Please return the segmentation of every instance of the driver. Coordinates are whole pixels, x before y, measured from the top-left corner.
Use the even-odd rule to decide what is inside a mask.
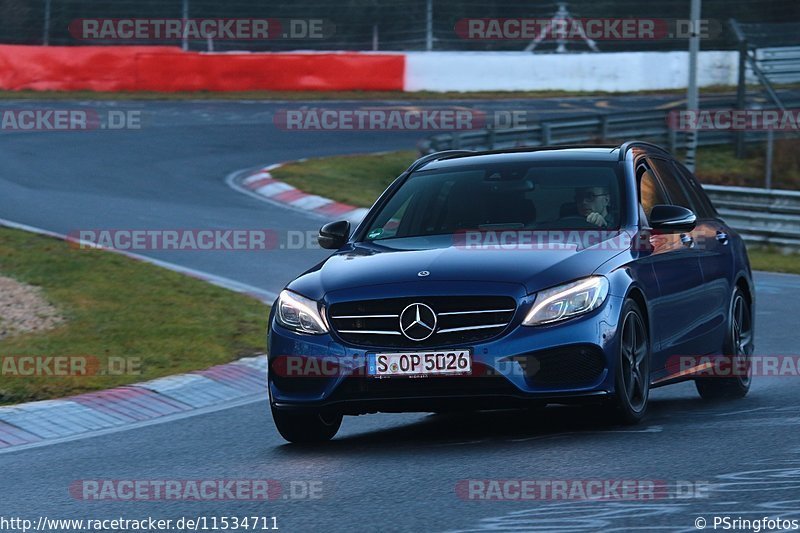
[[[586,219],[587,222],[599,227],[606,227],[612,224],[612,217],[608,210],[610,203],[610,190],[606,187],[585,187],[576,189],[575,196],[575,202],[578,214]]]

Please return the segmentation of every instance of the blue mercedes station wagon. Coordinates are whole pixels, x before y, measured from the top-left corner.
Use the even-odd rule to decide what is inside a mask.
[[[414,163],[388,187],[354,230],[347,221],[327,223],[320,231],[319,244],[336,252],[287,285],[273,306],[270,317],[268,390],[271,409],[279,433],[290,442],[328,441],[338,432],[344,415],[388,412],[504,409],[579,402],[595,404],[618,423],[638,423],[646,413],[650,388],[693,379],[702,398],[745,397],[750,386],[754,328],[754,289],[746,249],[739,235],[722,221],[695,177],[662,147],[633,140],[619,146],[520,148],[480,152],[456,150],[425,155]],[[708,373],[715,357],[725,358],[734,372]]]

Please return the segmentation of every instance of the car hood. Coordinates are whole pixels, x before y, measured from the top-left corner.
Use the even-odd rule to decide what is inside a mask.
[[[399,283],[452,281],[471,282],[501,282],[522,284],[529,293],[590,275],[601,265],[624,250],[629,245],[624,232],[608,232],[592,246],[582,247],[573,243],[560,246],[504,248],[494,247],[475,249],[453,245],[453,239],[422,238],[389,240],[382,243],[358,243],[336,253],[290,284],[288,288],[314,299],[320,299],[330,291]]]

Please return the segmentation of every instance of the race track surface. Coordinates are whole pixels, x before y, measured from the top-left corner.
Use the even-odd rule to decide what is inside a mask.
[[[747,399],[733,402],[703,403],[690,383],[654,390],[650,415],[642,425],[631,428],[602,426],[592,410],[559,406],[532,413],[507,412],[460,415],[374,415],[346,418],[338,438],[324,447],[287,446],[274,429],[265,398],[238,407],[129,430],[0,455],[0,516],[63,518],[276,516],[281,531],[632,530],[696,531],[695,518],[711,516],[800,518],[800,377],[757,378]],[[116,106],[143,111],[143,129],[136,131],[5,133],[0,135],[0,217],[62,233],[83,229],[267,228],[280,232],[316,230],[323,220],[236,193],[223,180],[232,171],[303,157],[414,148],[418,132],[285,132],[272,125],[275,111],[303,103],[170,102],[158,103],[74,102],[70,106]],[[322,499],[294,501],[85,501],[70,494],[71,483],[86,479],[139,480],[241,479],[321,481]],[[472,479],[608,480],[654,480],[668,484],[710,483],[706,498],[574,502],[554,501],[464,501],[455,490],[460,481]],[[319,249],[275,250],[260,252],[141,252],[147,255],[275,292],[300,272],[326,256]],[[760,355],[798,355],[796,310],[800,292],[798,277],[758,273],[756,353]],[[582,112],[598,106],[598,99],[563,99],[521,103],[547,113]],[[644,97],[621,100],[603,99],[603,106],[644,107],[670,104],[671,98]]]

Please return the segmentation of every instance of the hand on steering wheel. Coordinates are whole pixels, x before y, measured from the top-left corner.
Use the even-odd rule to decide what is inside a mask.
[[[600,227],[604,227],[608,226],[608,224],[604,217],[600,214],[596,212],[592,212],[586,217],[586,221],[596,226]]]

